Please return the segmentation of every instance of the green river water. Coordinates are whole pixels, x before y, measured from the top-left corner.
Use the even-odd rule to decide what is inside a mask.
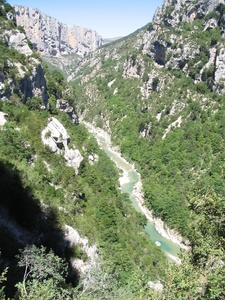
[[[116,152],[112,150],[106,142],[103,136],[96,133],[92,131],[92,132],[97,140],[99,145],[104,152],[114,161],[118,168],[122,169],[127,171],[129,180],[121,186],[121,191],[124,193],[128,193],[134,207],[137,211],[141,212],[140,208],[138,205],[136,197],[132,193],[135,183],[137,183],[139,179],[138,173],[134,169],[133,167]],[[154,223],[148,220],[144,230],[149,234],[151,240],[154,242],[158,241],[161,245],[161,249],[166,253],[164,254],[170,254],[174,256],[177,256],[180,250],[179,245],[175,244],[170,240],[165,238],[158,233],[155,228]]]

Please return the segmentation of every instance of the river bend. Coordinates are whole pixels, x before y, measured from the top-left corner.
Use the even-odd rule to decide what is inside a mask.
[[[161,248],[169,258],[173,258],[176,262],[180,262],[177,256],[180,250],[179,245],[164,237],[157,232],[153,221],[151,221],[151,214],[144,205],[140,202],[141,195],[137,196],[140,192],[137,188],[138,184],[142,186],[140,180],[140,174],[135,170],[134,166],[129,163],[117,152],[112,149],[111,144],[110,137],[107,133],[100,129],[94,127],[88,123],[84,122],[85,126],[88,128],[89,132],[93,134],[97,141],[100,147],[114,162],[118,168],[122,170],[123,174],[120,180],[120,188],[123,193],[128,193],[131,200],[134,208],[138,211],[146,215],[148,221],[145,227],[145,231],[149,234],[150,239],[161,247]]]

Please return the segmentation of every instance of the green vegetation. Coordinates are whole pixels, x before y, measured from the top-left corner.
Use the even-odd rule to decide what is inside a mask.
[[[139,49],[133,50],[134,41],[132,36],[118,42],[104,50],[95,59],[100,61],[106,52],[112,55],[95,74],[82,84],[77,76],[77,93],[78,107],[82,104],[85,118],[104,128],[110,127],[114,144],[119,145],[122,153],[127,159],[134,163],[141,174],[145,193],[146,204],[155,214],[163,219],[173,228],[178,228],[180,233],[191,242],[192,250],[184,259],[188,261],[182,267],[170,266],[167,271],[168,278],[163,295],[152,295],[152,299],[216,299],[223,299],[222,279],[224,275],[224,231],[223,226],[224,220],[221,214],[224,209],[224,177],[223,173],[224,161],[224,115],[225,111],[223,83],[215,94],[215,75],[216,69],[214,64],[205,66],[211,55],[209,49],[214,47],[219,51],[224,43],[224,39],[221,33],[223,10],[219,7],[216,12],[208,14],[204,19],[200,16],[191,23],[179,23],[176,28],[170,28],[160,25],[158,36],[163,45],[167,45],[165,60],[171,64],[163,68],[157,68],[153,62],[154,56],[148,57]],[[181,55],[184,45],[189,43],[194,47],[192,59],[176,64]],[[204,22],[213,18],[218,19],[218,26],[204,30]],[[126,72],[130,62],[133,68],[140,65],[141,72],[133,75],[133,69],[130,73]],[[169,17],[173,9],[168,6],[165,18]],[[84,98],[83,91],[91,91],[94,96],[89,98],[88,92]],[[214,276],[211,266],[215,264],[221,266],[214,269],[217,275]],[[88,74],[88,66],[84,64],[82,72]],[[116,62],[111,58],[116,56],[115,51],[119,57]],[[209,210],[204,211],[202,205],[208,206]],[[170,37],[173,33],[173,43],[170,42]],[[151,25],[146,30],[154,30]],[[196,202],[194,206],[191,204],[194,198]],[[108,84],[114,79],[113,85]],[[135,39],[140,39],[141,33]],[[143,89],[148,92],[142,94]],[[116,69],[112,66],[116,63]]]
[[[68,246],[63,239],[64,224],[67,224],[77,229],[81,235],[87,236],[90,244],[97,244],[99,254],[102,262],[107,262],[107,266],[101,269],[101,277],[107,271],[109,287],[103,292],[107,295],[115,293],[115,300],[118,296],[117,289],[127,295],[125,287],[134,285],[129,292],[134,299],[142,286],[131,284],[134,277],[142,284],[146,283],[149,279],[156,280],[157,276],[163,277],[165,258],[161,250],[150,241],[143,228],[144,218],[134,211],[126,195],[122,195],[118,187],[118,172],[114,165],[104,152],[99,149],[96,142],[82,125],[74,126],[69,117],[65,113],[56,110],[56,100],[68,102],[75,110],[76,89],[65,82],[64,77],[58,70],[45,67],[49,103],[46,111],[41,108],[42,101],[39,97],[28,98],[24,105],[19,94],[15,88],[8,101],[1,102],[1,111],[8,113],[7,122],[0,131],[1,180],[0,185],[1,196],[0,209],[6,211],[9,216],[8,222],[14,223],[27,233],[27,239],[20,239],[8,228],[6,223],[1,226],[1,261],[2,283],[1,294],[4,299],[4,294],[11,299],[40,299],[40,294],[47,299],[53,299],[78,297],[88,299],[88,293],[83,296],[79,285],[80,279],[71,267],[70,259],[75,258],[86,260],[87,256],[79,245]],[[78,148],[84,158],[77,176],[73,168],[66,166],[64,158],[51,152],[41,141],[41,132],[45,127],[51,115],[56,115],[58,119],[66,128],[71,140],[69,147],[73,144]],[[27,68],[29,67],[29,58],[8,47],[2,42],[2,70],[7,78],[14,78],[13,71],[17,71],[5,62],[10,59],[14,62],[19,62]],[[96,153],[100,159],[91,167],[88,161],[88,155]],[[99,294],[97,288],[102,279],[96,277],[96,283],[88,289],[96,291],[96,299]],[[106,63],[103,67],[115,66],[115,62],[111,61]],[[100,81],[100,85],[105,89],[105,83]],[[30,238],[35,230],[35,237]],[[147,276],[142,279],[143,272]],[[112,291],[112,281],[115,284]],[[6,273],[6,264],[8,268]]]
[[[9,162],[16,171],[9,171],[1,188],[1,204],[9,210],[12,217],[22,226],[30,231],[34,227],[38,228],[39,234],[44,233],[44,246],[51,248],[57,253],[64,257],[60,240],[53,238],[65,223],[77,228],[83,234],[87,236],[92,243],[97,241],[101,250],[102,258],[112,262],[114,275],[120,285],[127,284],[138,266],[144,272],[154,279],[157,274],[163,274],[162,259],[161,251],[149,242],[145,235],[140,221],[140,217],[132,208],[129,202],[124,201],[124,197],[118,189],[118,174],[113,164],[103,152],[99,150],[96,143],[81,125],[75,127],[64,113],[59,112],[58,117],[61,122],[65,124],[72,140],[77,146],[82,144],[89,153],[96,152],[99,156],[99,162],[90,167],[86,157],[83,163],[79,175],[75,175],[74,169],[65,166],[64,159],[60,156],[53,154],[43,146],[40,136],[40,132],[47,122],[48,114],[34,110],[30,111],[25,106],[18,108],[6,101],[2,109],[9,114],[9,121],[5,126],[5,130],[0,131],[1,139],[1,158],[4,163],[3,168],[9,169]],[[3,233],[1,241],[2,258],[11,257],[17,254],[16,248],[11,253],[7,251],[10,242]],[[45,224],[39,222],[41,211],[41,203],[36,199],[41,199],[50,208],[46,212],[49,222]],[[40,282],[32,281],[28,286],[29,294],[35,286],[39,287]],[[78,249],[72,249],[67,252],[80,258],[81,253]],[[31,157],[36,155],[34,166],[29,166]],[[22,284],[17,286],[23,300]],[[64,210],[60,213],[56,207],[63,206]],[[45,163],[49,165],[52,171],[47,171]],[[50,183],[61,188],[56,190]],[[19,126],[19,131],[15,130],[15,126]],[[23,246],[14,244],[20,249]],[[1,179],[3,175],[5,171],[1,171]],[[64,194],[68,194],[65,202]],[[17,198],[21,194],[21,201]],[[140,231],[144,235],[137,235]],[[15,189],[10,190],[11,185]],[[53,230],[50,238],[50,230]],[[22,182],[18,183],[20,177]],[[82,155],[87,156],[83,151]],[[19,184],[18,190],[15,188]],[[5,234],[10,234],[7,230]],[[127,213],[128,217],[124,217]]]
[[[15,13],[15,11],[13,7],[4,0],[0,0],[0,17],[3,18],[7,19],[6,15],[8,14],[6,13],[12,12],[10,13]]]
[[[148,30],[154,36],[154,27],[151,23],[129,36],[102,47],[98,52],[92,54],[84,64],[81,60],[73,85],[65,82],[65,74],[47,64],[44,69],[47,81],[48,106],[46,110],[41,109],[41,99],[35,96],[23,103],[16,87],[8,100],[0,103],[1,110],[7,114],[7,121],[0,131],[0,213],[2,217],[0,236],[0,293],[1,299],[105,299],[172,299],[224,299],[225,256],[224,245],[225,180],[224,176],[225,156],[225,108],[223,82],[215,83],[215,64],[207,65],[211,54],[209,49],[215,47],[218,54],[225,41],[221,33],[225,6],[221,4],[214,12],[188,23],[179,22],[174,29],[161,24],[158,28],[158,46],[165,45],[165,65],[157,67],[157,57],[142,49],[143,34]],[[136,166],[142,177],[146,206],[171,227],[178,230],[190,243],[190,251],[181,253],[182,265],[168,263],[161,250],[152,243],[143,229],[147,219],[134,210],[127,195],[121,193],[118,187],[119,173],[112,161],[98,146],[95,140],[82,124],[75,126],[66,113],[56,109],[56,100],[66,104],[85,119],[104,129],[110,128],[113,142],[118,145],[123,156]],[[69,148],[76,147],[84,157],[77,175],[72,167],[67,166],[62,155],[55,154],[41,142],[41,133],[52,114],[64,125],[70,137]],[[87,255],[80,245],[69,245],[64,238],[65,224],[77,229],[80,235],[87,237],[90,245],[97,244],[100,267],[92,268],[88,277],[94,279],[82,285],[83,278],[71,266],[71,260],[76,259],[88,260]],[[28,76],[30,69],[29,58],[8,47],[1,41],[0,71],[8,78],[17,79],[16,69],[7,60],[20,62]],[[1,8],[1,27],[15,29],[15,25],[6,20],[6,12],[12,10],[3,0]],[[164,292],[155,292],[148,287],[148,280],[163,282]],[[190,58],[179,61],[183,49],[188,43],[194,48]],[[213,18],[218,21],[218,26],[204,30],[204,22]],[[172,5],[166,7],[164,19],[170,18],[176,2],[172,0]],[[96,153],[99,159],[91,166],[87,157]],[[18,238],[19,233],[11,230],[9,224],[21,230],[23,238]],[[5,82],[5,90],[9,90],[9,83]],[[50,138],[50,131],[44,136]]]

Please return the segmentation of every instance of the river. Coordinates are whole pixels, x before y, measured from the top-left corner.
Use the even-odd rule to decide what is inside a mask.
[[[140,177],[139,173],[135,170],[134,166],[129,163],[117,152],[112,149],[111,144],[110,137],[107,133],[100,129],[94,127],[88,123],[84,122],[85,126],[88,128],[89,132],[93,134],[97,141],[100,147],[115,163],[118,168],[124,172],[120,179],[120,184],[121,192],[128,193],[133,206],[138,212],[144,213],[147,217],[147,225],[145,226],[145,230],[149,235],[150,239],[154,242],[158,244],[168,257],[171,258],[177,262],[181,262],[177,257],[180,250],[179,245],[164,237],[158,233],[155,227],[154,223],[149,216],[151,214],[140,202],[137,196],[137,190],[135,193],[135,188],[138,182],[140,183]]]

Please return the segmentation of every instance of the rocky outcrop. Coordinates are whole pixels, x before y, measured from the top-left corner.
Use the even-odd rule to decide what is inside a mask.
[[[0,71],[0,100],[8,100],[13,93],[21,95],[21,99],[24,104],[28,98],[37,97],[41,98],[43,102],[43,106],[46,107],[48,102],[48,98],[46,86],[46,81],[43,69],[39,61],[31,57],[30,62],[31,71],[28,72],[27,68],[19,62],[15,62],[8,59],[7,64],[14,68],[19,76],[16,78],[12,78]]]
[[[222,84],[224,85],[225,75],[225,48],[223,47],[222,47],[217,55],[216,60],[216,65],[215,78],[215,82],[217,85],[221,83]],[[223,87],[224,89],[224,86]]]
[[[7,47],[16,49],[20,53],[26,56],[25,58],[20,55],[13,54],[9,55],[4,64],[4,68],[2,72],[0,72],[0,100],[8,100],[13,93],[20,94],[21,99],[24,104],[28,98],[37,97],[41,98],[43,102],[43,106],[46,107],[48,102],[48,99],[46,85],[46,81],[44,73],[40,60],[32,56],[33,52],[30,48],[26,35],[22,32],[17,29],[5,29],[0,32],[0,37]]]
[[[167,26],[172,27],[176,26],[180,21],[187,22],[192,22],[196,18],[200,18],[204,16],[208,13],[216,9],[219,4],[225,2],[222,0],[203,0],[199,1],[179,0],[164,0],[162,7],[157,9],[155,14],[153,18],[153,22],[159,24],[163,24]]]
[[[94,154],[90,154],[88,157],[88,161],[91,166],[94,165],[95,162],[98,162],[99,156],[97,154],[93,153]]]
[[[58,57],[62,55],[67,54],[75,53],[81,56],[84,56],[91,51],[95,50],[102,45],[103,41],[101,37],[94,30],[88,29],[73,25],[68,25],[60,23],[56,19],[46,15],[35,8],[31,8],[23,6],[14,6],[16,14],[16,19],[17,25],[23,26],[29,39],[30,39],[34,46],[34,48],[44,56],[49,56]]]
[[[140,78],[141,76],[141,68],[142,60],[141,63],[138,59],[136,60],[135,58],[135,60],[129,57],[129,59],[128,57],[124,63],[123,67],[124,71],[123,73],[123,77],[128,78],[134,77],[135,78]]]
[[[41,98],[43,101],[44,106],[46,107],[48,102],[48,97],[47,93],[46,80],[44,75],[44,71],[40,63],[39,64],[37,60],[34,59],[34,63],[36,61],[36,63],[30,76],[25,76],[20,82],[20,88],[23,94],[23,103],[24,101],[25,103],[28,98],[37,97]]]
[[[212,89],[223,95],[225,91],[224,84],[225,75],[224,70],[224,49],[223,44],[219,40],[218,36],[213,39],[214,34],[212,31],[212,40],[207,50],[200,45],[199,41],[191,37],[193,33],[215,30],[218,30],[223,38],[224,32],[224,19],[222,9],[225,1],[219,0],[196,1],[182,0],[165,0],[161,8],[156,11],[153,21],[147,29],[142,39],[142,52],[152,58],[159,68],[175,69],[184,71],[188,75],[194,79],[196,85],[203,80],[211,90]],[[151,92],[151,83],[148,79],[142,89],[142,94],[144,98],[149,96]],[[190,36],[187,34],[181,35],[187,30],[190,34]],[[203,24],[197,26],[198,22]],[[196,23],[192,24],[195,19]],[[209,81],[208,77],[212,78]]]
[[[69,101],[61,99],[60,99],[56,101],[56,108],[61,111],[63,111],[68,114],[71,119],[73,123],[73,124],[77,125],[79,124],[79,120],[78,116],[75,111],[74,107],[71,106],[69,102]]]
[[[0,126],[3,126],[7,121],[7,119],[5,118],[7,115],[7,114],[0,111]]]
[[[151,281],[149,281],[148,284],[148,286],[152,289],[157,292],[159,292],[163,291],[163,284],[159,281],[158,281],[155,283]]]
[[[17,31],[13,35],[11,31],[10,34],[8,37],[8,43],[9,47],[13,47],[14,48],[21,53],[27,56],[32,54],[32,51],[28,45],[27,40],[27,38],[25,34],[18,31]]]
[[[2,29],[0,33],[0,37],[4,42],[7,46],[7,47],[16,49],[19,52],[27,56],[32,54],[33,52],[30,48],[27,38],[24,32],[22,32],[18,29]]]
[[[160,25],[154,24],[153,31],[146,31],[143,36],[143,40],[142,44],[143,52],[153,59],[158,65],[158,66],[171,67],[174,69],[183,69],[186,65],[190,59],[194,58],[199,52],[199,48],[194,42],[187,39],[183,40],[181,36],[175,34],[171,34],[171,32],[166,29],[162,29]]]
[[[155,53],[155,56],[159,63],[164,65],[166,61],[165,60],[165,50],[173,44],[180,42],[175,35],[170,33],[166,40],[160,41],[159,33],[164,33],[166,36],[166,31],[163,32],[161,25],[166,25],[166,27],[177,27],[180,22],[184,22],[191,23],[197,18],[201,19],[210,12],[214,11],[218,8],[220,3],[224,3],[224,0],[202,0],[198,1],[180,0],[164,0],[162,7],[157,9],[153,18],[153,26],[150,30],[149,28],[143,38],[143,49],[151,48],[150,47],[151,44],[152,49],[149,53],[152,57],[151,52]],[[219,24],[216,19],[212,18],[206,22],[204,30],[211,28],[213,28]],[[192,53],[194,49],[190,43],[184,50],[187,54]],[[177,56],[181,56],[181,53],[177,53],[176,57]],[[174,52],[176,52],[176,47],[173,48]]]
[[[49,120],[49,122],[44,130],[42,131],[41,135],[43,143],[47,146],[54,152],[57,154],[63,155],[66,161],[66,165],[73,167],[77,175],[81,161],[82,162],[83,158],[78,149],[76,149],[74,145],[73,145],[71,149],[67,148],[70,141],[70,137],[67,132],[63,125],[56,119],[52,116]]]
[[[65,230],[66,228],[65,235],[65,241],[69,242],[70,247],[75,246],[79,246],[87,256],[88,260],[86,261],[77,258],[72,260],[72,266],[81,273],[89,273],[92,268],[98,264],[97,246],[95,244],[89,247],[89,243],[87,238],[85,237],[81,237],[77,231],[73,228],[71,226],[65,225]]]

